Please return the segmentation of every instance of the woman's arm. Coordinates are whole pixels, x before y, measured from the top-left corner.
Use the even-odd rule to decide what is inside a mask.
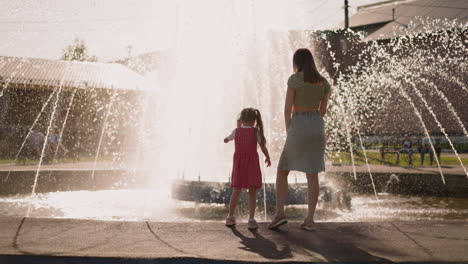
[[[291,119],[292,108],[294,100],[294,97],[295,93],[293,88],[288,88],[287,91],[286,95],[284,112],[286,131],[287,131],[290,125]]]
[[[322,117],[324,117],[326,113],[327,109],[327,105],[330,93],[326,93],[328,94],[325,94],[320,103],[320,107],[319,110],[321,114]]]

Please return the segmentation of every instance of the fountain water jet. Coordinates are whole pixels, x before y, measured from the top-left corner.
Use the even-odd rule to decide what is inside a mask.
[[[92,180],[94,180],[95,172],[100,151],[102,143],[103,138],[108,126],[108,118],[110,114],[112,106],[117,95],[117,91],[113,91],[109,102],[107,105],[107,107],[103,122],[103,124],[99,139],[97,148],[94,160],[92,172],[91,177]]]
[[[353,172],[354,180],[357,180],[357,176],[355,163],[353,149],[353,144],[351,139],[350,124],[349,126],[348,116],[346,113],[342,99],[340,95],[337,95],[337,100],[342,107],[338,108],[342,110],[342,116],[344,117],[343,121],[345,125],[345,128],[347,141],[349,148]],[[375,186],[374,189],[375,191]]]
[[[41,154],[35,176],[31,194],[30,198],[31,200],[27,210],[26,217],[29,217],[32,204],[32,200],[35,196],[35,192],[39,175],[41,167],[48,141],[49,135],[54,119],[58,103],[63,86],[63,80],[62,80],[59,85],[58,90],[56,94],[56,98],[52,112],[50,118],[46,133],[45,138],[42,149]]]
[[[56,89],[54,89],[42,107],[40,111],[36,117],[34,121],[30,127],[16,155],[15,156],[14,163],[16,164],[17,161],[19,156],[25,145],[27,140],[39,119],[49,103],[55,93],[57,92]],[[6,178],[7,180],[11,172],[11,170],[10,170],[7,175]]]
[[[285,137],[282,124],[282,103],[286,88],[285,81],[291,72],[291,56],[294,49],[301,47],[311,47],[307,32],[299,33],[262,28],[261,17],[262,8],[258,8],[258,2],[250,0],[247,4],[231,1],[212,2],[202,1],[195,4],[189,3],[177,4],[176,49],[169,51],[172,61],[160,68],[168,68],[167,86],[145,94],[142,121],[137,123],[138,131],[133,175],[141,167],[145,168],[142,174],[152,180],[154,185],[166,189],[169,181],[175,177],[185,179],[196,178],[198,172],[203,172],[203,180],[224,180],[226,171],[232,171],[229,164],[224,157],[232,155],[232,145],[222,145],[221,138],[233,128],[236,114],[243,108],[252,106],[261,109],[264,119],[273,161]],[[371,179],[375,197],[377,193],[369,162],[372,162],[371,150],[366,144],[367,122],[375,116],[374,110],[389,104],[389,96],[400,83],[400,79],[407,78],[414,83],[413,78],[418,78],[414,66],[421,67],[435,58],[428,55],[412,53],[413,47],[404,43],[390,42],[395,50],[400,51],[410,47],[409,55],[430,57],[417,57],[414,64],[407,65],[385,52],[385,46],[374,41],[368,49],[371,58],[362,57],[363,63],[345,73],[346,78],[337,78],[331,100],[335,104],[329,112],[327,126],[330,137],[327,145],[327,156],[333,156],[333,152],[345,150],[350,152],[354,178],[357,179],[353,142],[358,143],[364,153],[365,163]],[[118,102],[107,104],[103,127],[97,134],[99,141],[94,157],[93,178],[101,149],[105,149],[103,142],[114,122],[112,118]],[[423,125],[425,136],[430,138],[427,128],[428,122],[422,119],[423,109],[419,109],[411,102],[417,116]],[[144,218],[149,214],[148,192],[143,195],[143,212],[136,212]],[[455,102],[451,112],[466,133],[462,115],[457,115]],[[70,102],[60,135],[63,135],[72,102]],[[403,94],[399,91],[395,95],[410,101],[413,94]],[[453,81],[466,91],[462,78],[458,76]],[[262,161],[262,170],[265,183],[269,175]],[[332,66],[338,72],[342,68],[335,59]],[[457,65],[452,61],[443,61],[444,65]],[[211,8],[222,11],[205,13]],[[396,71],[395,75],[388,74],[389,69]],[[450,102],[445,94],[441,99]],[[54,90],[50,98],[57,94],[58,90]],[[395,64],[398,69],[388,67]],[[357,131],[355,141],[353,130]],[[264,198],[267,190],[264,185]],[[168,198],[162,195],[161,201]],[[273,9],[273,17],[277,10]],[[329,41],[326,45],[331,48]]]
[[[18,69],[20,69],[28,60],[24,58],[23,58],[20,63],[20,64],[17,65],[16,71],[13,71],[6,79],[0,91],[0,99],[4,94],[4,93],[7,89],[9,86],[11,82],[18,73],[19,72]],[[3,66],[2,63],[4,61],[0,61],[0,66]]]
[[[363,140],[362,139],[361,134],[358,128],[356,128],[356,132],[358,136],[360,144],[361,149],[363,150],[363,154],[365,159],[366,166],[368,171],[374,193],[376,199],[378,199],[378,196],[375,185],[371,170],[368,159],[367,154],[367,152],[363,144]],[[356,121],[354,120],[353,120],[354,122]]]
[[[459,155],[452,142],[450,138],[447,134],[445,130],[445,129],[437,118],[436,114],[434,112],[430,106],[417,87],[412,83],[410,83],[410,84],[416,92],[416,93],[420,99],[421,99],[428,110],[430,112],[436,123],[446,138],[451,147],[460,163],[460,164],[464,171],[468,178],[468,173]],[[433,149],[435,155],[435,150],[433,147]]]
[[[415,105],[413,101],[406,92],[400,86],[399,90],[405,99],[407,99],[413,108],[424,130],[425,135],[429,142],[433,153],[436,153],[434,146],[432,142],[431,137],[426,126],[422,117],[419,111]],[[445,178],[442,170],[440,164],[439,160],[437,156],[438,155],[434,155],[435,160],[439,170],[443,184],[445,184]]]
[[[77,89],[76,87],[75,90],[74,88],[70,97],[70,101],[68,106],[67,109],[62,126],[62,127],[59,134],[59,139],[60,141],[63,137],[63,133],[65,129],[68,118],[70,111],[71,107],[72,107],[75,96]],[[56,144],[58,145],[56,146],[52,160],[52,162],[54,162],[56,161],[56,157],[60,146],[60,144]]]
[[[459,86],[462,90],[466,92],[467,96],[468,94],[468,89],[465,84],[454,76],[450,76],[446,73],[442,71],[443,72],[438,72],[443,76],[444,76],[446,80],[449,80],[453,82]]]
[[[465,137],[468,137],[468,133],[465,126],[462,121],[458,114],[455,110],[451,103],[448,99],[446,95],[432,82],[421,76],[420,75],[420,80],[425,84],[429,85],[432,89],[436,91],[436,93],[440,96],[455,119],[462,130]]]

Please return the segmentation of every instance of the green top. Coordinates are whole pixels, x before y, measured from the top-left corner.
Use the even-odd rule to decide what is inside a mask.
[[[288,88],[292,88],[295,92],[294,99],[294,105],[298,106],[302,106],[312,108],[319,108],[321,100],[326,94],[330,93],[331,89],[329,82],[326,79],[322,82],[311,83],[303,81],[303,77],[298,73],[293,73],[290,77],[287,82]]]

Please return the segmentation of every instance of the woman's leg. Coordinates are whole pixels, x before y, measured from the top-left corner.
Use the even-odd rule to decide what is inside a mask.
[[[308,186],[308,214],[304,222],[307,223],[312,223],[314,220],[314,216],[319,194],[319,185],[318,176],[317,172],[312,174],[306,174],[307,178]]]
[[[249,219],[254,219],[255,215],[256,206],[257,198],[257,191],[256,187],[252,186],[250,186],[249,189]]]
[[[242,190],[241,188],[233,188],[233,189],[230,201],[229,213],[229,217],[233,217],[234,216],[234,212],[238,202],[240,194]]]
[[[289,173],[289,171],[285,171],[277,169],[276,188],[276,217],[281,218],[285,216],[284,209],[285,201],[287,196],[288,186],[288,181],[287,177]]]

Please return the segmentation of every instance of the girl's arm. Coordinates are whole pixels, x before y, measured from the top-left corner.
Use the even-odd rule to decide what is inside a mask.
[[[327,105],[330,93],[326,93],[328,94],[325,94],[321,101],[319,110],[321,114],[322,117],[324,117],[326,113],[327,109]]]
[[[293,88],[290,88],[288,87],[286,95],[284,112],[286,131],[287,131],[290,125],[291,119],[292,108],[294,100],[294,92]]]
[[[224,138],[224,143],[228,143],[229,141],[234,140],[235,136],[236,129],[234,129],[230,135],[228,137]]]
[[[260,144],[261,149],[266,158],[265,161],[266,164],[267,162],[267,167],[270,167],[271,166],[271,162],[268,150],[267,149],[265,144]]]

